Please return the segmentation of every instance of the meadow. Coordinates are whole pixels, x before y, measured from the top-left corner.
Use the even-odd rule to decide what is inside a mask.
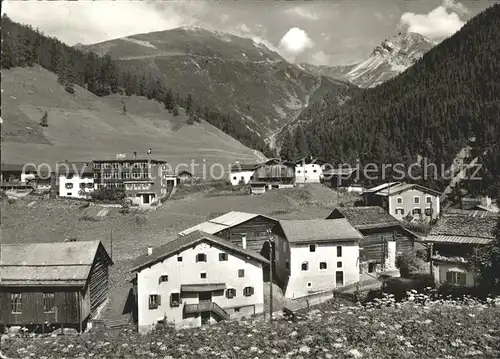
[[[276,319],[273,324],[257,319],[221,322],[212,326],[178,331],[168,328],[161,328],[147,335],[141,335],[129,330],[112,335],[95,333],[73,336],[26,338],[12,336],[5,339],[3,345],[4,354],[10,359],[31,358],[50,359],[54,358],[103,359],[160,358],[168,359],[181,358],[289,358],[306,359],[311,358],[338,359],[351,358],[398,359],[403,357],[425,359],[484,358],[500,358],[500,298],[492,299],[482,303],[469,299],[463,301],[441,300],[431,301],[424,295],[410,294],[407,301],[397,304],[390,296],[366,306],[347,305],[340,301],[327,302],[310,311],[305,312],[300,320],[290,321],[283,318]]]

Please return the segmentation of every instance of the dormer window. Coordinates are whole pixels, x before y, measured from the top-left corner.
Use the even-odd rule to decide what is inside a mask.
[[[202,253],[198,253],[200,254],[197,254],[196,258],[196,262],[207,262],[207,258],[206,254]]]

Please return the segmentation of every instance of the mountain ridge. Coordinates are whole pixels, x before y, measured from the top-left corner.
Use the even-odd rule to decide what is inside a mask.
[[[423,55],[437,44],[437,43],[420,34],[412,32],[401,32],[389,39],[385,39],[381,44],[375,47],[369,57],[365,60],[351,65],[331,66],[317,66],[309,64],[303,64],[304,67],[315,73],[330,77],[336,79],[345,80],[362,88],[369,88],[374,87],[400,74],[417,62]]]
[[[298,65],[287,62],[282,56],[254,40],[218,31],[212,31],[199,27],[180,27],[174,29],[134,35],[86,46],[85,50],[101,55],[107,54],[113,58],[134,67],[147,67],[173,89],[183,95],[191,94],[195,100],[210,108],[225,109],[242,120],[248,128],[262,138],[273,135],[275,131],[298,117],[318,88],[328,86],[332,88],[349,86],[349,84],[330,79],[322,79],[320,75],[311,72]]]

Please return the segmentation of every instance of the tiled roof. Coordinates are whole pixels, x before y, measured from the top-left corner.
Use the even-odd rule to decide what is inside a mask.
[[[428,193],[436,196],[440,196],[442,194],[441,193],[432,189],[416,184],[412,184],[400,183],[400,184],[386,188],[381,190],[376,193],[377,195],[386,196],[390,196],[399,194],[408,190],[415,189],[425,193]]]
[[[38,243],[22,244],[5,244],[1,246],[1,257],[0,264],[1,272],[0,285],[21,285],[25,286],[34,285],[73,285],[80,286],[85,284],[96,255],[99,249],[104,250],[100,241],[78,241],[76,242]],[[108,257],[110,265],[113,262]]]
[[[330,215],[327,219],[333,218],[332,216],[337,212],[345,218],[358,230],[363,229],[385,228],[386,227],[400,226],[400,222],[388,213],[381,207],[377,206],[362,206],[360,207],[337,207]]]
[[[391,183],[386,183],[370,188],[365,190],[364,192],[367,193],[374,193],[387,188],[388,187],[390,187],[401,184],[399,183],[401,182],[389,182]]]
[[[244,212],[232,211],[220,216],[212,219],[187,229],[179,233],[179,235],[184,235],[192,232],[198,230],[211,234],[215,234],[223,230],[240,224],[260,216],[267,218],[271,220],[276,221],[275,219],[259,214],[250,213]]]
[[[243,164],[239,163],[241,164],[235,164],[231,165],[231,172],[236,172],[251,171],[255,171],[259,166],[259,164]]]
[[[441,218],[435,226],[431,230],[425,241],[432,242],[442,242],[465,243],[485,244],[493,240],[494,236],[493,232],[497,224],[498,218],[493,216],[483,217],[477,217],[458,215],[449,215]]]
[[[479,217],[477,218],[486,217],[495,217],[498,215],[495,213],[490,211],[484,210],[472,210],[452,209],[448,209],[447,211],[442,214],[445,216],[460,216]]]
[[[322,242],[355,241],[363,239],[363,236],[345,219],[331,219],[327,220],[317,219],[313,219],[309,220],[283,220],[278,222],[287,239],[291,244],[295,243]]]
[[[177,237],[164,245],[153,250],[152,255],[143,255],[139,257],[134,261],[131,271],[138,271],[145,267],[150,266],[161,260],[203,241],[207,241],[218,245],[241,256],[252,258],[260,262],[267,264],[268,260],[259,254],[255,252],[245,249],[234,244],[227,240],[223,239],[202,231],[197,230],[185,235]]]

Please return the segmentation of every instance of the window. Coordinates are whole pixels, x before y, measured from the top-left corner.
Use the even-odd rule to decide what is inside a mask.
[[[285,265],[286,269],[289,270],[290,268],[290,264],[288,259],[287,258]]]
[[[65,186],[66,189],[72,189],[73,188],[73,184],[71,183],[66,183]]]
[[[161,296],[157,294],[151,294],[153,295],[149,295],[149,309],[156,309],[160,306],[161,302]]]
[[[448,271],[446,274],[446,282],[451,284],[465,286],[466,284],[466,274],[461,272],[453,271]]]
[[[92,189],[93,187],[93,183],[87,183],[87,187],[88,189]]]
[[[178,256],[177,259],[178,262],[182,262],[183,261],[183,257],[182,256]]]
[[[100,169],[101,166],[100,163],[94,163],[94,169]]]
[[[397,197],[397,202],[398,204],[402,204],[403,202],[403,198],[401,197]]]
[[[171,293],[170,300],[170,306],[173,307],[179,307],[181,301],[180,300],[180,294],[178,293]]]
[[[202,279],[206,279],[207,277],[207,273],[205,272],[201,272],[200,275],[201,280]]]
[[[432,197],[428,196],[426,198],[426,203],[430,204],[431,202],[432,204]]]
[[[252,287],[245,287],[243,291],[244,296],[250,296],[254,294],[254,288]]]
[[[163,283],[164,282],[168,282],[168,275],[161,275],[159,279],[159,284]]]
[[[414,202],[415,204],[419,204],[420,202],[420,197],[415,196],[414,198]]]
[[[200,254],[197,254],[196,258],[196,262],[207,262],[207,258],[206,254],[202,253],[198,253]]]
[[[235,176],[233,176],[233,180],[237,180],[237,177]]]
[[[304,271],[308,271],[309,266],[308,262],[303,262],[301,266],[301,270]]]
[[[316,245],[309,245],[309,251],[311,252],[315,252],[316,250]]]
[[[426,208],[425,211],[425,215],[428,216],[432,216],[433,212],[433,209],[431,208]]]
[[[55,294],[53,293],[43,293],[43,299],[44,309],[44,313],[53,313],[55,309]]]
[[[219,261],[228,261],[228,254],[226,253],[219,253]]]
[[[326,270],[327,268],[327,263],[325,262],[320,262],[320,266],[319,264],[320,270]]]
[[[368,272],[371,273],[375,272],[376,268],[376,263],[372,263],[374,262],[368,264]]]
[[[255,237],[265,237],[267,236],[267,232],[265,231],[256,231],[254,234]]]
[[[228,288],[226,291],[226,297],[229,299],[234,298],[236,295],[236,289],[232,288]]]
[[[99,177],[98,173],[94,173],[93,178],[94,176],[94,179],[100,178]]]
[[[395,213],[396,214],[404,215],[404,209],[402,208],[396,208]]]
[[[307,287],[312,287],[312,283],[311,282],[307,282]]]
[[[316,173],[317,171],[318,170],[313,170],[313,173]]]
[[[245,272],[244,269],[239,269],[238,272],[238,277],[240,277],[240,278],[245,276]]]
[[[22,312],[22,298],[21,293],[15,293],[11,294],[11,304],[12,314],[21,314]]]
[[[336,250],[337,252],[337,257],[341,257],[342,255],[342,246],[337,246]]]
[[[420,208],[414,208],[412,212],[413,215],[417,215],[416,214],[420,215],[422,212]]]
[[[68,192],[67,195],[67,196],[71,197],[72,196],[72,192]]]
[[[80,189],[85,189],[86,185],[85,183],[80,183],[79,186]]]
[[[300,174],[302,172],[299,170],[297,170],[297,173]]]
[[[342,266],[342,261],[338,261],[336,265],[338,267],[336,268],[341,268]]]

